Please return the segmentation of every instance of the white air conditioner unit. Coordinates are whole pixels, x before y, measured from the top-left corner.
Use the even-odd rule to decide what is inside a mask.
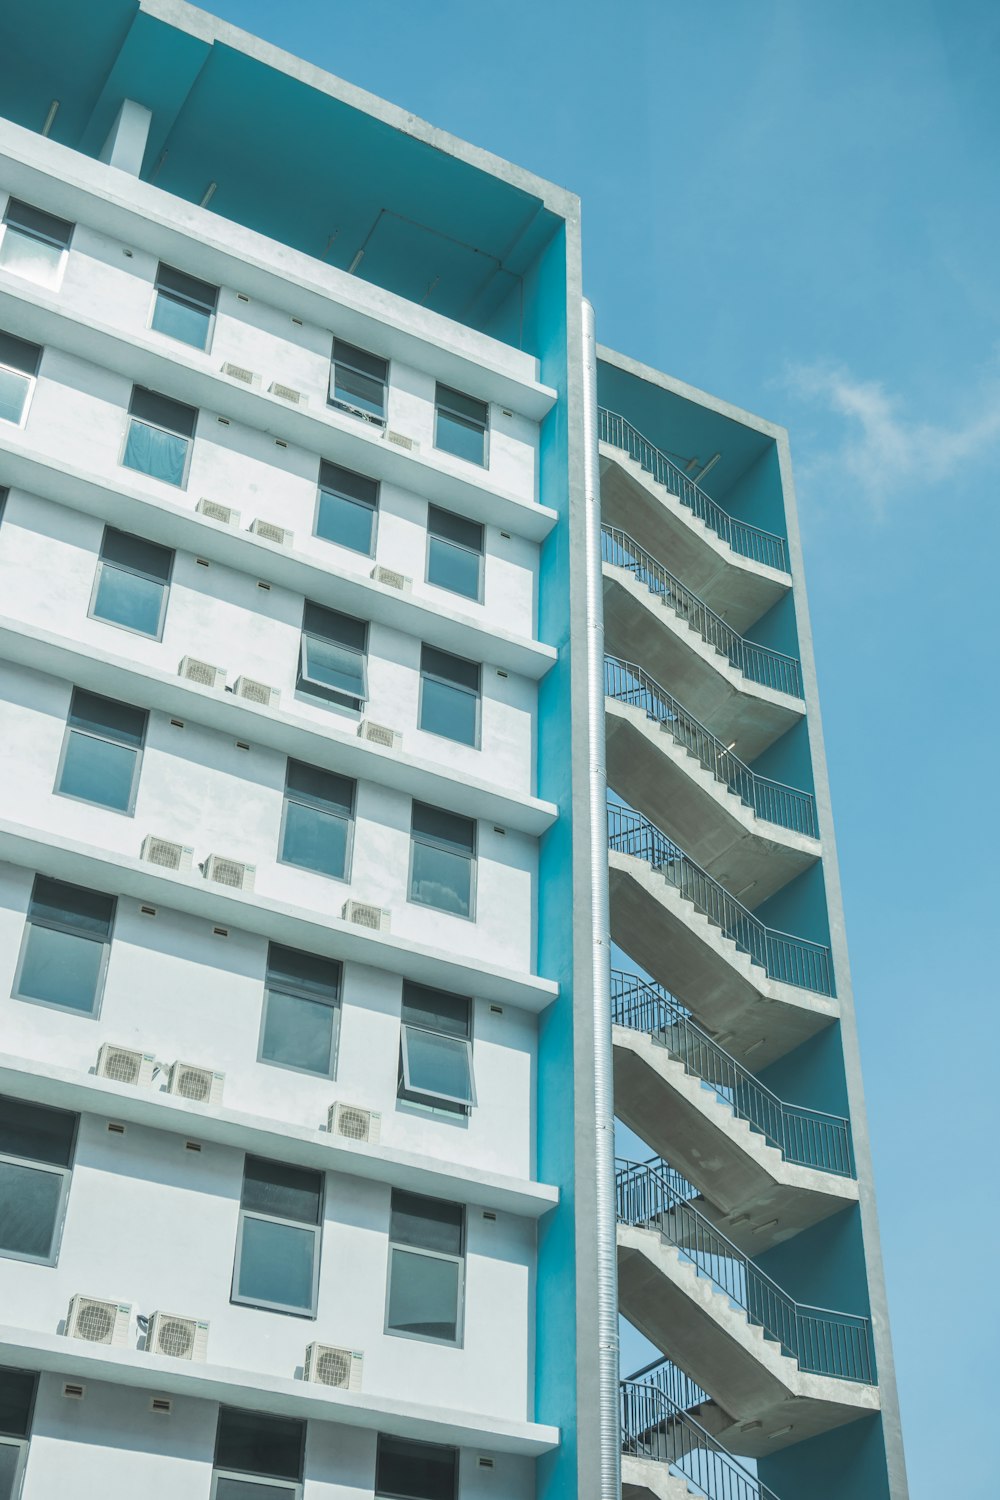
[[[65,1336],[103,1345],[119,1347],[125,1344],[128,1336],[131,1314],[131,1305],[76,1295],[71,1299],[66,1323]]]
[[[344,903],[341,914],[344,920],[375,931],[388,931],[390,924],[390,911],[373,904],[355,900],[349,900]]]
[[[196,511],[205,517],[229,526],[239,526],[240,512],[203,496],[197,503]]]
[[[260,376],[249,369],[227,361],[221,366],[222,372],[231,378],[252,387],[260,386]]]
[[[141,848],[141,860],[165,869],[181,873],[189,872],[192,864],[193,848],[148,834],[144,839]]]
[[[282,383],[274,381],[270,384],[269,389],[270,393],[292,404],[301,405],[307,405],[308,399],[301,392]]]
[[[407,451],[412,451],[419,446],[415,440],[403,434],[386,429],[383,434],[386,441]]]
[[[267,707],[277,707],[280,699],[280,690],[260,681],[245,675],[240,675],[233,684],[232,691],[236,696],[248,701]]]
[[[274,523],[257,517],[251,523],[249,529],[251,533],[260,538],[281,546],[291,546],[293,538],[293,532]]]
[[[204,878],[234,889],[253,892],[256,865],[244,863],[225,856],[210,854],[203,867]]]
[[[373,744],[389,749],[394,750],[399,747],[401,740],[400,732],[370,720],[364,719],[358,725],[358,736]]]
[[[330,1134],[337,1138],[374,1145],[379,1142],[381,1125],[381,1113],[341,1102],[337,1102],[330,1107],[328,1114],[328,1129]]]
[[[105,1042],[99,1049],[96,1072],[98,1077],[138,1087],[146,1087],[152,1083],[155,1066],[155,1055]]]
[[[304,1380],[337,1389],[353,1392],[361,1390],[363,1363],[363,1355],[361,1351],[315,1343],[311,1343],[306,1350],[304,1366]]]
[[[370,577],[375,581],[381,584],[407,593],[412,587],[412,580],[398,571],[387,568],[381,565],[376,565],[371,571]]]
[[[208,1322],[156,1311],[149,1318],[145,1348],[148,1353],[200,1363],[204,1363],[206,1359],[209,1328]]]
[[[225,684],[226,670],[198,659],[186,655],[181,661],[178,670],[179,675],[186,680],[211,688],[221,687]]]
[[[225,1073],[214,1071],[205,1067],[178,1061],[172,1065],[169,1073],[168,1092],[172,1095],[212,1106],[221,1105],[225,1078]]]

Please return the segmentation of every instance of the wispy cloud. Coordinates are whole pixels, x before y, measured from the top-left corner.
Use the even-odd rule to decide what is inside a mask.
[[[962,418],[952,424],[925,421],[909,415],[902,400],[879,381],[861,380],[845,367],[821,362],[789,366],[782,384],[799,400],[833,419],[828,436],[818,433],[815,451],[806,455],[805,469],[812,482],[835,474],[849,479],[876,518],[884,518],[893,501],[943,481],[967,462],[984,457],[1000,440],[1000,376],[992,374],[965,403]]]

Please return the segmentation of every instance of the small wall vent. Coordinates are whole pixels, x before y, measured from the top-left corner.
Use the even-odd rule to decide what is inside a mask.
[[[168,1092],[172,1095],[212,1106],[221,1105],[226,1074],[177,1060],[169,1071]]]
[[[328,1128],[331,1135],[341,1139],[374,1145],[380,1141],[381,1113],[341,1102],[337,1102],[330,1107],[328,1114]]]
[[[147,835],[143,840],[140,857],[144,861],[165,869],[180,873],[189,872],[192,864],[193,850],[190,846],[183,846],[178,843],[160,838],[153,835]]]
[[[210,854],[203,867],[204,878],[233,889],[253,892],[256,865],[244,863],[222,855]]]
[[[155,1055],[105,1042],[99,1049],[97,1064],[97,1076],[113,1081],[138,1087],[146,1087],[152,1084],[155,1066]]]

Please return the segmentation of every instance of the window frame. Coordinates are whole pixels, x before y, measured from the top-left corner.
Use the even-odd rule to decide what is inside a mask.
[[[53,1224],[50,1252],[45,1257],[0,1249],[0,1260],[10,1260],[50,1268],[58,1266],[68,1207],[68,1203],[79,1136],[80,1115],[68,1110],[43,1105],[37,1107],[63,1114],[75,1114],[69,1153],[69,1163],[65,1166],[35,1158],[19,1156],[0,1150],[0,1161],[25,1169],[44,1172],[62,1179]],[[30,1435],[30,1420],[29,1416],[29,1432],[22,1437],[26,1447]],[[4,1441],[6,1434],[0,1433],[0,1442]],[[21,1103],[33,1103],[33,1101],[17,1100]],[[32,1413],[35,1399],[33,1394]]]
[[[286,759],[286,770],[285,783],[282,794],[282,811],[279,832],[277,863],[312,875],[346,884],[350,883],[352,871],[357,810],[357,780],[337,772],[327,772],[326,768],[311,766],[289,755]],[[351,782],[353,787],[350,810],[343,820],[347,826],[343,874],[336,875],[301,864],[284,856],[284,849],[289,802],[294,802],[301,806],[312,807],[330,817],[339,816],[330,810],[320,808],[319,798],[312,798],[309,793],[299,792],[290,795],[288,781],[290,769],[293,764],[326,773]]]
[[[0,330],[0,338],[6,336],[37,350],[34,370],[30,374],[23,370],[0,359],[0,372],[6,372],[20,377],[26,381],[27,385],[19,417],[15,423],[8,418],[0,417],[0,422],[7,421],[12,426],[19,430],[25,427],[30,411],[37,384],[42,359],[46,346],[36,344],[31,340],[25,339],[18,335],[7,334],[5,330]]]
[[[146,326],[149,331],[200,352],[210,353],[216,327],[220,287],[215,287],[215,298],[208,316],[205,342],[198,346],[154,326],[158,300],[162,289],[168,299],[190,306],[199,307],[193,298],[186,298],[183,293],[169,291],[161,288],[159,284],[161,271],[165,270],[207,286],[213,285],[163,260],[158,261],[153,283],[153,292]]]
[[[107,937],[101,940],[83,933],[71,924],[44,920],[36,923],[31,916],[31,906],[34,899],[35,883],[39,877],[36,873],[29,899],[11,994],[12,999],[86,1019],[100,1020],[106,980],[117,915],[117,896],[110,896],[112,908]],[[93,1005],[89,1012],[23,993],[21,987],[24,966],[27,956],[31,928],[36,925],[93,942],[101,941],[102,953],[98,968]],[[71,886],[71,882],[55,881],[59,884]],[[100,895],[107,896],[108,892],[95,892]]]
[[[273,1490],[279,1490],[288,1495],[291,1500],[301,1500],[304,1493],[304,1481],[289,1481],[279,1477],[265,1476],[242,1471],[216,1468],[213,1464],[212,1475],[212,1484],[209,1500],[218,1500],[218,1480],[231,1480]]]
[[[51,281],[40,281],[9,267],[0,260],[0,270],[54,291],[58,289],[64,276],[66,263],[74,234],[77,227],[76,223],[65,219],[15,196],[9,194],[0,225],[0,254],[10,231],[23,237],[58,249],[60,253],[58,263]],[[66,225],[68,230],[65,240],[61,242],[53,236],[10,222],[11,209],[15,205]]]
[[[300,631],[299,658],[296,689],[311,699],[361,715],[369,699],[368,675],[369,639],[370,622],[360,620],[324,606],[317,606],[329,613],[340,614],[345,618],[364,626],[364,650],[336,641],[333,637],[320,635],[314,630],[307,629],[306,618],[311,601],[305,600]],[[312,640],[331,644],[360,657],[362,694],[357,696],[331,688],[308,676],[307,642]]]
[[[433,503],[429,503],[426,527],[425,567],[424,580],[427,586],[447,592],[452,595],[480,604],[484,602],[486,528],[484,523],[472,522],[480,527],[482,539],[480,548],[476,551],[462,543],[433,530],[432,512],[436,511],[446,515],[452,515],[458,520],[464,521],[468,519]],[[436,541],[476,556],[478,560],[477,589],[475,596],[432,580],[430,575],[432,547]]]
[[[388,427],[388,410],[391,375],[391,360],[334,335],[331,347],[330,370],[327,392],[327,407],[384,430]],[[378,379],[368,371],[343,359],[337,360],[337,344],[377,360],[385,366],[385,374],[382,379],[383,397],[383,407],[381,416],[366,412],[352,403],[344,401],[333,395],[336,382],[336,368],[339,363],[347,370],[371,380]]]
[[[395,1241],[392,1237],[392,1199],[395,1189],[390,1194],[390,1217],[388,1229],[388,1245],[385,1306],[383,1332],[386,1337],[394,1337],[456,1349],[464,1349],[464,1327],[468,1222],[467,1204],[452,1204],[462,1210],[461,1253],[455,1254]],[[413,1255],[446,1262],[457,1265],[455,1337],[450,1339],[393,1328],[389,1321],[396,1250]],[[407,1189],[401,1189],[410,1196],[423,1197],[428,1195],[412,1193]]]
[[[263,983],[263,997],[257,1055],[257,1062],[265,1066],[270,1066],[297,1073],[307,1077],[320,1078],[335,1081],[337,1077],[342,1018],[344,981],[344,966],[341,960],[330,959],[325,961],[339,965],[337,999],[332,1002],[319,1000],[303,988],[297,992],[292,984],[282,989],[276,983],[273,987],[277,993],[328,1005],[335,1017],[332,1033],[330,1062],[328,1071],[322,1072],[295,1064],[283,1062],[265,1056],[263,1051],[267,1024],[267,1018],[272,986],[268,982],[270,967],[270,945]]]
[[[145,716],[140,742],[137,747],[129,746],[107,734],[101,734],[89,729],[78,728],[70,724],[73,711],[73,702],[78,691],[88,692],[93,697],[105,698],[103,694],[90,693],[90,691],[73,686],[52,794],[90,806],[98,807],[121,816],[134,817],[135,808],[149,722],[149,710],[137,709]],[[72,734],[80,734],[97,741],[135,750],[135,757],[127,806],[123,809],[63,791],[60,787]],[[135,708],[135,705],[121,703],[122,707]],[[105,700],[112,703],[119,700]]]
[[[374,558],[376,554],[380,513],[381,481],[330,460],[321,460],[316,490],[316,499],[313,523],[313,535],[328,545],[339,546],[359,557]],[[319,529],[324,494],[343,500],[360,507],[368,508],[368,502],[334,489],[328,484],[323,484],[323,471],[328,465],[354,475],[375,485],[375,499],[370,508],[372,513],[369,548],[365,553],[337,539],[324,535]]]
[[[128,473],[136,473],[177,490],[186,490],[190,474],[190,470],[201,409],[134,382],[125,414],[124,429],[119,452],[118,466],[126,469]],[[186,445],[182,475],[177,483],[125,463],[125,456],[128,446],[133,421],[150,429],[184,441]],[[137,390],[186,408],[194,412],[194,419],[190,436],[133,414],[132,407]]]
[[[453,1117],[469,1118],[478,1103],[474,1062],[474,1002],[471,997],[452,995],[453,999],[465,1001],[467,1006],[467,1031],[464,1037],[407,1021],[405,1017],[407,983],[404,979],[400,1020],[400,1043],[397,1088],[397,1099],[405,1104],[448,1114]],[[408,1034],[411,1029],[425,1035],[443,1037],[450,1041],[465,1041],[470,1091],[470,1099],[415,1088],[409,1078]],[[426,990],[433,990],[432,986],[418,986]]]
[[[491,403],[463,392],[440,381],[435,381],[433,446],[436,450],[465,463],[488,470],[490,465],[491,451],[490,435],[491,431]],[[450,416],[456,419],[461,424],[478,429],[478,424],[456,408],[449,408],[441,400],[441,393],[448,393],[485,407],[485,416],[482,428],[483,445],[481,461],[468,458],[441,444],[438,439],[438,424],[440,412],[443,406]]]
[[[445,1496],[442,1500],[458,1500],[461,1490],[462,1449],[457,1445],[431,1442],[424,1443],[423,1439],[401,1438],[396,1435],[379,1431],[377,1435],[374,1500],[421,1500],[411,1491],[407,1494],[397,1491],[378,1488],[379,1454],[383,1440],[402,1442],[430,1447],[448,1449],[455,1454],[453,1490],[451,1496]]]
[[[248,1151],[244,1158],[244,1172],[238,1216],[237,1232],[230,1300],[231,1304],[262,1311],[276,1312],[312,1321],[318,1318],[318,1298],[322,1249],[322,1236],[327,1188],[326,1171],[310,1168],[320,1180],[319,1199],[316,1224],[312,1225],[302,1220],[266,1214],[258,1210],[244,1209],[242,1199],[246,1178],[246,1164],[249,1159],[268,1160],[272,1165],[287,1166],[291,1164],[274,1161],[270,1158],[258,1158]],[[314,1247],[311,1296],[309,1308],[245,1297],[238,1292],[244,1248],[245,1226],[248,1220],[272,1223],[312,1232],[314,1236]]]
[[[482,664],[442,650],[422,641],[419,674],[417,728],[422,732],[475,751],[482,750]],[[428,727],[423,722],[425,696],[425,684],[427,680],[475,698],[474,734],[471,741],[459,738]],[[443,656],[447,656],[466,665],[476,667],[478,675],[478,688],[474,691],[438,673],[426,670],[423,664],[424,652],[427,648]]]
[[[168,604],[171,591],[176,550],[162,546],[162,550],[170,553],[170,562],[166,579],[155,578],[152,574],[116,561],[107,562],[103,556],[108,532],[115,532],[120,535],[143,541],[148,540],[106,524],[102,536],[88,611],[88,617],[104,625],[123,630],[147,640],[162,641]],[[157,584],[162,588],[162,593],[157,631],[153,634],[95,613],[102,575],[105,566]]]
[[[448,809],[435,807],[418,799],[411,799],[411,821],[409,833],[409,851],[407,889],[407,901],[428,910],[440,912],[444,915],[472,922],[477,921],[479,819],[474,817],[465,819],[473,825],[473,843],[470,857],[470,897],[468,914],[457,912],[421,900],[413,895],[414,846],[418,841],[428,846],[455,853],[455,849],[449,849],[431,835],[424,834],[416,835],[413,826],[413,816],[417,807],[427,807],[436,812],[444,812],[452,816],[465,817],[465,814],[454,814]]]

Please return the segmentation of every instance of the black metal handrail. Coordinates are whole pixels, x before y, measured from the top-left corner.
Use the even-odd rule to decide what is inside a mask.
[[[694,1418],[691,1412],[670,1395],[671,1386],[648,1377],[655,1366],[620,1381],[620,1414],[623,1454],[662,1462],[709,1500],[779,1500],[774,1492],[755,1476]],[[709,1398],[689,1381],[690,1391],[698,1393],[699,1399],[689,1403],[693,1408]]]
[[[783,1102],[699,1026],[689,1011],[660,986],[623,970],[611,969],[612,1020],[615,1024],[647,1034],[684,1065],[685,1071],[710,1085],[718,1098],[729,1105],[736,1117],[746,1121],[790,1162],[847,1177],[855,1177],[850,1126],[848,1119]]]
[[[637,707],[670,732],[674,740],[693,756],[762,820],[814,838],[819,836],[814,796],[809,793],[756,774],[639,665],[608,655],[605,659],[605,691],[608,696]]]
[[[629,569],[639,583],[645,583],[651,593],[671,608],[677,616],[751,681],[797,698],[803,697],[800,661],[796,658],[758,644],[743,637],[622,529],[602,524],[602,556],[611,565]]]
[[[609,848],[645,860],[730,939],[774,980],[827,996],[835,994],[831,954],[827,946],[771,929],[738,901],[643,815],[608,802]]]
[[[669,1175],[656,1163],[639,1163],[616,1161],[616,1193],[618,1221],[629,1226],[654,1228],[736,1305],[742,1308],[751,1324],[756,1325],[806,1372],[869,1384],[875,1383],[870,1323],[866,1317],[798,1304],[677,1191]]]
[[[662,484],[738,554],[783,572],[788,573],[787,546],[784,538],[730,516],[666,455],[640,433],[622,416],[600,406],[598,410],[600,440],[624,452]]]

